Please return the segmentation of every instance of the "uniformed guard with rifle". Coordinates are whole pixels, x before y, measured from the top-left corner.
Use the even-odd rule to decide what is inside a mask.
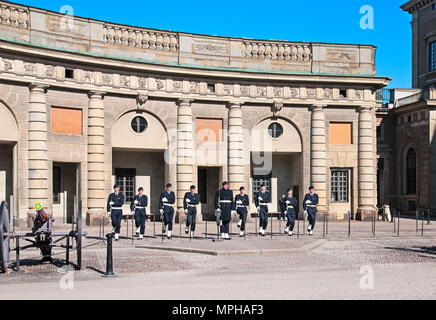
[[[219,214],[221,223],[221,228],[220,232],[221,234],[221,238],[225,240],[231,240],[229,233],[231,232],[229,226],[232,218],[232,214],[237,212],[235,210],[235,205],[233,195],[233,191],[229,190],[229,186],[227,182],[223,182],[223,188],[217,191],[215,198],[214,204],[217,211],[217,217]]]
[[[160,196],[159,205],[161,215],[164,223],[162,233],[165,234],[168,225],[168,229],[167,238],[170,239],[172,238],[173,223],[174,215],[174,210],[173,206],[176,200],[174,192],[172,190],[172,185],[167,183],[166,187],[166,191],[162,192]]]
[[[36,213],[33,217],[34,226],[33,227],[32,233],[35,234],[35,240],[39,249],[40,249],[42,256],[42,262],[52,262],[52,242],[51,233],[52,229],[51,225],[54,221],[53,217],[44,211],[41,204],[41,209],[36,211]]]
[[[294,197],[293,193],[293,189],[290,188],[287,192],[287,195],[284,201],[284,208],[286,208],[287,222],[287,226],[284,232],[290,235],[288,236],[292,236],[294,230],[296,218],[296,208],[298,207],[298,203],[296,198]]]
[[[134,214],[136,229],[137,227],[136,233],[141,241],[144,237],[145,231],[146,217],[147,219],[146,213],[146,209],[148,205],[148,198],[147,196],[142,193],[144,193],[144,189],[142,187],[138,189],[138,195],[136,195],[132,201],[130,207],[130,211],[131,209],[133,216]]]
[[[316,222],[317,206],[319,203],[319,196],[316,194],[313,186],[312,185],[309,189],[310,192],[305,196],[304,200],[303,205],[305,212],[307,212],[309,222],[308,229],[309,235],[312,237]]]
[[[186,228],[185,233],[188,234],[190,233],[190,237],[193,239],[196,226],[197,205],[200,203],[200,199],[198,194],[196,192],[195,194],[196,188],[193,184],[190,188],[190,192],[187,192],[184,197],[184,208],[186,215],[187,220],[186,221]]]
[[[271,197],[270,193],[266,191],[266,187],[265,183],[261,183],[260,190],[257,195],[255,199],[255,203],[257,210],[259,214],[260,224],[260,228],[259,232],[262,236],[266,236],[265,230],[266,232],[268,225],[268,217],[269,213],[268,209],[268,205],[271,201]]]
[[[250,204],[249,202],[249,198],[247,194],[245,194],[245,187],[241,187],[240,190],[240,194],[236,195],[235,200],[236,208],[238,213],[240,217],[240,220],[237,226],[240,228],[240,236],[243,237],[245,236],[246,224],[248,212],[247,208]]]
[[[117,183],[114,186],[114,193],[110,194],[107,203],[107,210],[108,214],[112,221],[113,231],[112,229],[112,234],[115,234],[115,241],[119,241],[120,232],[123,213],[122,207],[124,204],[125,199],[123,194],[120,191],[120,187]]]

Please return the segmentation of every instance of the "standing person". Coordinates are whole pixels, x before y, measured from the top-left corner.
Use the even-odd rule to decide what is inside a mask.
[[[281,221],[283,221],[286,215],[286,211],[287,211],[286,207],[286,203],[287,195],[283,194],[280,199],[279,201],[280,209],[280,216],[277,218]]]
[[[123,213],[122,207],[125,200],[124,195],[120,191],[120,187],[117,183],[114,186],[114,193],[110,194],[107,203],[107,210],[109,217],[111,217],[113,229],[111,234],[115,234],[115,241],[119,241],[120,232]]]
[[[313,231],[315,227],[316,222],[317,206],[319,202],[319,198],[318,194],[315,193],[315,189],[312,185],[309,189],[310,192],[305,196],[303,206],[305,211],[307,212],[308,216],[309,223],[308,228],[309,235],[311,236],[313,235]]]
[[[240,217],[240,220],[238,224],[238,228],[240,228],[240,237],[244,237],[245,233],[247,217],[248,213],[247,207],[249,206],[249,198],[247,194],[245,194],[245,187],[241,187],[240,190],[240,194],[236,195],[235,200],[236,208],[238,213]]]
[[[217,191],[214,202],[216,210],[220,210],[221,214],[221,219],[222,223],[221,228],[221,237],[226,240],[230,240],[229,229],[229,225],[231,221],[232,215],[235,211],[235,205],[233,195],[233,191],[229,190],[229,186],[227,182],[223,182],[223,188]]]
[[[288,189],[286,198],[284,202],[284,207],[286,208],[287,220],[287,228],[285,229],[285,233],[288,233],[290,237],[291,236],[293,235],[294,227],[295,227],[296,215],[296,209],[298,205],[297,199],[293,196],[293,189]]]
[[[136,234],[140,237],[138,238],[142,240],[144,237],[145,232],[146,214],[146,208],[148,205],[148,198],[147,196],[142,193],[144,193],[144,189],[142,187],[138,189],[138,195],[135,196],[131,203],[130,208],[135,219],[136,229],[137,227]]]
[[[268,225],[268,216],[269,212],[268,209],[268,205],[271,201],[271,199],[270,192],[269,194],[266,190],[266,184],[262,183],[260,188],[261,188],[255,199],[255,203],[257,210],[259,214],[260,222],[260,229],[259,234],[263,235],[261,236],[266,236],[265,230],[266,232]]]
[[[160,211],[164,224],[162,232],[165,234],[167,225],[168,229],[167,238],[170,239],[172,238],[173,223],[174,215],[174,210],[173,206],[176,200],[174,192],[172,190],[172,185],[167,183],[166,187],[166,191],[162,192],[160,196],[159,205]]]
[[[185,233],[189,234],[190,231],[190,237],[194,237],[194,234],[196,226],[197,205],[200,203],[200,199],[198,194],[194,191],[196,191],[196,188],[193,184],[190,188],[190,192],[186,192],[184,199],[184,207],[187,219]]]

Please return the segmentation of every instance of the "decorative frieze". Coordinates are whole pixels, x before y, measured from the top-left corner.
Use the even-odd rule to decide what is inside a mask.
[[[302,44],[291,44],[276,42],[243,41],[243,49],[244,57],[249,59],[266,60],[282,60],[296,62],[301,63],[310,62],[312,59],[312,49],[310,45]]]
[[[28,9],[18,7],[13,5],[5,4],[1,4],[0,9],[0,18],[1,24],[10,26],[24,29],[28,29],[29,25],[29,17],[30,15]]]
[[[178,39],[177,34],[164,32],[150,31],[145,29],[131,28],[109,24],[105,24],[103,31],[104,35],[104,42],[110,44],[140,48],[152,50],[172,52],[178,52]]]

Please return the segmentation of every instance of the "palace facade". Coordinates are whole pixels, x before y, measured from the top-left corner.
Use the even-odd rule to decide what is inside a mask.
[[[349,211],[359,219],[370,217],[377,205],[376,91],[386,86],[390,79],[376,75],[375,58],[376,47],[370,45],[294,42],[210,36],[141,28],[85,18],[67,16],[45,10],[0,1],[0,199],[11,200],[16,222],[24,222],[36,202],[40,202],[58,217],[69,220],[79,199],[89,222],[106,213],[106,200],[114,183],[119,183],[128,201],[140,185],[151,199],[150,212],[157,213],[158,197],[167,182],[172,183],[177,195],[177,209],[181,213],[183,197],[191,184],[197,185],[202,204],[200,210],[204,219],[214,217],[213,198],[222,181],[228,180],[235,193],[244,185],[252,199],[261,182],[266,182],[273,199],[269,210],[277,213],[279,196],[291,186],[301,201],[311,184],[320,196],[319,210],[329,212],[332,219],[344,219]]]

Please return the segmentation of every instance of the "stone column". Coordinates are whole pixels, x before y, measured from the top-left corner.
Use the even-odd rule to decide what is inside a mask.
[[[178,109],[177,128],[178,132],[177,143],[177,208],[179,212],[183,212],[183,201],[185,193],[189,191],[190,187],[193,183],[194,146],[193,145],[193,122],[191,106],[191,100],[187,99],[182,99],[178,101]]]
[[[228,176],[229,188],[233,191],[235,195],[239,193],[240,187],[244,185],[244,177],[243,154],[243,138],[242,115],[242,111],[241,104],[237,102],[230,102],[228,105],[229,113],[228,136]]]
[[[87,176],[88,197],[87,201],[88,213],[90,216],[94,214],[101,214],[106,212],[105,177],[105,154],[104,150],[105,146],[105,134],[104,111],[104,101],[103,101],[105,93],[104,92],[89,92],[88,125],[88,161]]]
[[[47,85],[38,83],[32,83],[30,88],[28,141],[28,153],[29,179],[28,183],[29,193],[29,213],[35,213],[34,206],[38,201],[43,204],[44,208],[49,209],[48,166],[47,136],[48,124],[48,120],[46,98],[46,93]]]
[[[320,212],[325,212],[327,209],[326,205],[327,195],[326,149],[326,134],[324,108],[326,106],[320,105],[314,105],[311,109],[312,114],[311,125],[311,183],[314,187],[316,192],[319,196],[319,203],[318,208]],[[305,186],[307,194],[309,186]]]
[[[375,182],[376,150],[374,143],[375,130],[373,120],[373,106],[362,106],[359,110],[359,130],[358,163],[358,206],[357,219],[360,220],[370,219],[375,210],[376,202],[374,195]]]

